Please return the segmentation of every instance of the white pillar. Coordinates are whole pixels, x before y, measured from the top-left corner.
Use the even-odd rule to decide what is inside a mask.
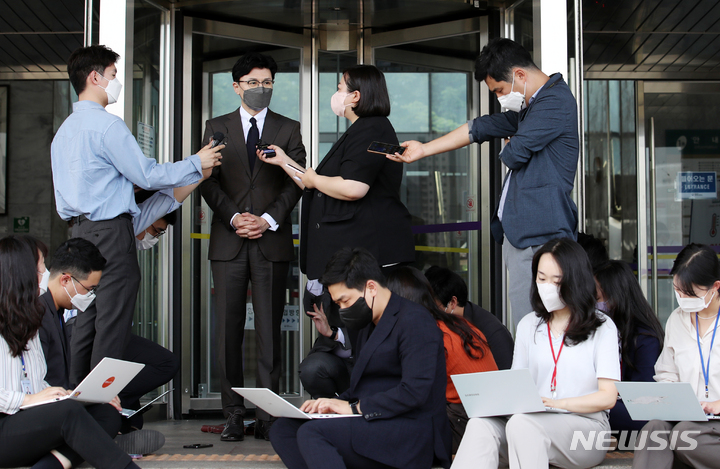
[[[117,102],[107,107],[108,112],[119,116],[127,123],[132,122],[133,47],[133,31],[134,15],[133,2],[129,0],[103,0],[100,4],[99,27],[99,44],[107,46],[120,55],[117,65],[118,72],[117,77],[121,81],[123,88]]]
[[[568,77],[567,14],[566,0],[533,0],[533,38],[534,60],[537,66],[548,75],[560,72],[567,83]]]

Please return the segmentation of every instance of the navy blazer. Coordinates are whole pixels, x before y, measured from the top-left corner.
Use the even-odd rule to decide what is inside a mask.
[[[370,325],[360,331],[356,348],[356,363],[352,373],[350,388],[339,397],[344,400],[359,399],[364,421],[352,428],[352,446],[357,453],[390,466],[401,468],[431,468],[434,455],[445,468],[450,466],[450,450],[451,436],[445,408],[446,371],[444,348],[441,331],[425,308],[393,293],[390,300],[377,326]]]
[[[560,73],[553,74],[528,106],[518,113],[511,111],[482,116],[473,120],[470,133],[474,141],[482,142],[495,138],[512,137],[499,156],[503,163],[512,171],[504,181],[503,190],[507,184],[507,194],[500,222],[496,208],[491,224],[491,231],[496,242],[503,243],[503,233],[511,245],[519,249],[541,245],[554,238],[565,237],[576,239],[578,219],[577,208],[572,198],[572,193],[579,155],[577,103]]]
[[[70,344],[68,332],[65,326],[60,324],[61,314],[64,310],[59,313],[55,306],[53,296],[49,290],[40,297],[40,301],[45,310],[39,332],[41,342],[47,365],[47,372],[44,380],[51,386],[59,386],[70,390],[69,376],[70,362]]]

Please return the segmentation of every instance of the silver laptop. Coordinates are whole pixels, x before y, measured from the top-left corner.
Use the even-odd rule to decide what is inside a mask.
[[[451,376],[466,412],[469,417],[488,417],[512,415],[521,413],[552,412],[567,413],[567,410],[551,408],[544,405],[535,383],[528,369],[515,369],[464,374]]]
[[[236,388],[231,389],[241,395],[269,414],[275,417],[282,417],[300,419],[320,419],[350,417],[360,417],[360,415],[350,414],[311,414],[302,411],[269,389],[267,388]]]
[[[615,384],[631,418],[640,421],[658,420],[671,421],[706,421],[720,417],[712,415],[706,415],[691,385],[684,382],[616,382]]]
[[[141,413],[141,414],[150,406],[155,402],[175,389],[173,388],[161,394],[144,405],[136,410],[123,408],[121,412],[120,412],[123,417],[129,418],[136,414]]]
[[[23,406],[19,409],[24,409],[68,399],[75,399],[84,403],[108,403],[123,390],[128,383],[141,371],[145,364],[131,362],[105,357],[69,395]]]

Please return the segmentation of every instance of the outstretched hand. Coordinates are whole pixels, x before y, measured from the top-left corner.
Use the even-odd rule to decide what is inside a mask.
[[[403,142],[399,145],[406,148],[402,155],[398,153],[392,154],[386,154],[387,159],[398,162],[411,163],[417,161],[427,156],[424,148],[424,144],[418,141],[411,140]]]

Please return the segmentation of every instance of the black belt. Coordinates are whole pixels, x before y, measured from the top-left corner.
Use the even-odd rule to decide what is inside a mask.
[[[85,215],[81,215],[76,217],[72,217],[69,221],[70,226],[72,226],[77,223],[79,223],[85,221],[91,221]],[[131,215],[127,213],[123,213],[112,219],[114,219],[123,218],[132,221],[132,217]],[[106,220],[100,220],[103,221],[108,221]]]

